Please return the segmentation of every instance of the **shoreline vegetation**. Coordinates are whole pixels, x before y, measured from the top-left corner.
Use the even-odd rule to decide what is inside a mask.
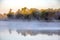
[[[49,8],[47,9],[40,9],[40,10],[35,8],[31,8],[29,9],[26,7],[22,8],[21,10],[19,9],[15,12],[11,11],[13,10],[11,8],[8,13],[5,13],[1,14],[0,12],[0,20],[8,20],[6,21],[11,20],[37,20],[41,21],[39,20],[50,21],[59,20],[60,22],[60,8],[56,9]]]

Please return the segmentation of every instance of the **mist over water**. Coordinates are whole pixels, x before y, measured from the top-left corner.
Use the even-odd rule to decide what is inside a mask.
[[[4,29],[2,30],[7,29],[15,30],[18,29],[26,29],[29,30],[27,29],[34,30],[60,30],[60,22],[48,22],[36,21],[37,20],[33,21],[25,21],[19,20],[21,21],[17,21],[11,20],[13,21],[0,21],[0,30]]]
[[[0,40],[26,40],[24,39],[29,40],[60,40],[60,23],[58,22],[47,22],[33,21],[0,21]]]
[[[17,21],[17,19],[13,20],[15,19],[12,20],[7,18],[7,20],[2,19],[4,20],[3,22],[1,18],[0,23],[0,40],[60,40],[60,23],[59,19],[58,21],[53,19],[50,23],[50,20],[49,22],[43,21],[39,20],[41,21],[34,20],[30,21],[32,20],[26,21],[28,20],[22,20],[18,19]],[[9,9],[12,8],[14,12],[18,9],[22,8],[23,7],[32,8],[43,9],[41,8],[45,9],[44,8],[48,9],[46,8],[51,8],[55,9],[60,8],[60,0],[17,0],[19,1],[15,0],[0,0],[0,11],[1,15],[3,13],[8,13]],[[35,17],[38,17],[39,13],[38,15]],[[19,14],[18,13],[18,15],[19,15]]]

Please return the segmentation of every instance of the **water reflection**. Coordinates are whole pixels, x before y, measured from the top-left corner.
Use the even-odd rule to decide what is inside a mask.
[[[0,21],[0,40],[26,40],[24,39],[29,40],[60,40],[60,23],[58,22],[47,22],[33,21]]]
[[[13,32],[10,34],[8,30],[4,30],[4,31],[0,32],[0,40],[25,40],[26,39],[26,40],[60,40],[60,35],[53,34],[53,35],[48,35],[44,33],[44,34],[38,34],[36,35],[36,33],[38,33],[38,32],[35,32],[33,31],[34,33],[31,34],[31,32],[29,32],[30,30],[27,32],[30,33],[31,35],[27,34],[26,31],[23,32],[23,31],[21,31],[22,33],[20,33],[18,34],[16,31],[18,30],[12,30],[11,32]],[[26,33],[27,35],[24,34]],[[25,32],[25,33],[24,32]],[[23,34],[23,35],[22,35]]]
[[[25,36],[29,34],[29,35],[34,36],[32,35],[44,34],[51,35],[55,34],[56,35],[60,35],[60,30],[16,30],[16,31],[19,35],[20,33]],[[12,30],[10,28],[9,31],[10,35],[12,32]]]

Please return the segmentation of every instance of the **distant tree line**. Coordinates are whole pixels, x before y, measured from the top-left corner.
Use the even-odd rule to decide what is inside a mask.
[[[17,19],[30,20],[60,20],[60,7],[59,9],[55,9],[47,8],[49,9],[44,9],[38,10],[40,9],[32,8],[29,9],[25,7],[24,8],[20,9],[22,10],[18,9],[17,12],[12,12],[12,10],[11,8],[7,14],[6,14],[8,19]]]

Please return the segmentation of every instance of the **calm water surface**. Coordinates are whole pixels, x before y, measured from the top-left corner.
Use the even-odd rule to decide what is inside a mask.
[[[41,34],[39,34],[32,36],[28,34],[25,36],[24,37],[21,33],[19,34],[15,31],[18,30],[52,30],[50,31],[55,30],[60,30],[60,22],[46,22],[34,21],[0,21],[0,40],[26,40],[24,39],[29,40],[60,40],[60,35],[52,34],[54,35]],[[10,35],[9,29],[13,31],[10,32],[12,32]]]

